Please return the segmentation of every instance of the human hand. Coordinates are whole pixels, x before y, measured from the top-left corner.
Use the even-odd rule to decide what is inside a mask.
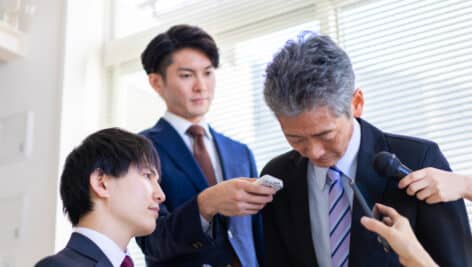
[[[261,210],[265,205],[273,200],[273,196],[276,192],[274,189],[260,184],[252,183],[257,179],[253,178],[236,178],[227,180],[210,187],[200,193],[197,198],[200,213],[206,220],[210,220],[217,213],[227,216],[235,216],[255,214]]]
[[[430,167],[415,171],[401,179],[398,186],[402,189],[407,188],[406,192],[411,196],[416,195],[417,199],[424,200],[430,204],[434,203],[452,201],[465,197],[467,188],[467,181],[468,177]]]
[[[361,218],[361,224],[370,231],[374,232],[386,239],[390,246],[398,255],[401,264],[408,267],[424,267],[437,266],[437,265],[421,245],[417,239],[413,231],[407,218],[403,217],[393,208],[380,204],[376,204],[375,207],[379,212],[385,216],[382,222],[372,218],[364,217]]]

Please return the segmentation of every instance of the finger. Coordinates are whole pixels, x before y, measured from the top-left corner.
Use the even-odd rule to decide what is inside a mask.
[[[428,186],[429,184],[429,183],[426,179],[422,179],[417,181],[416,181],[412,183],[408,186],[407,191],[406,189],[407,193],[411,196],[414,196],[418,191],[422,190]]]
[[[427,198],[426,198],[425,202],[429,204],[433,204],[437,203],[442,202],[442,199],[439,194],[433,194]]]
[[[393,225],[393,221],[392,218],[386,216],[382,218],[382,220],[384,223],[385,224],[389,226],[392,226]]]
[[[390,231],[389,227],[385,225],[381,222],[374,219],[370,218],[364,216],[364,217],[361,218],[361,223],[364,227],[370,231],[374,232],[380,235],[385,238],[389,231]]]
[[[245,183],[242,189],[249,193],[255,195],[274,195],[276,192],[276,190],[271,187],[266,186],[258,184],[252,183]]]
[[[430,197],[437,192],[436,191],[432,186],[427,186],[427,187],[416,193],[416,197],[420,200],[424,200]]]
[[[263,195],[247,194],[246,198],[243,199],[242,201],[243,201],[250,204],[259,205],[263,204],[264,205],[267,203],[271,202],[273,199],[272,195]]]
[[[417,170],[419,171],[415,171],[409,174],[400,180],[398,187],[401,189],[403,189],[410,185],[412,183],[419,180],[423,179],[425,174],[424,170]]]
[[[376,206],[376,207],[379,211],[381,213],[385,216],[391,218],[392,222],[395,222],[401,215],[394,209],[388,206],[378,203],[374,205]]]

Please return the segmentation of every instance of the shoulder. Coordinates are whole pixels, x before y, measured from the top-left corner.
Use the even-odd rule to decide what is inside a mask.
[[[261,173],[262,175],[265,174],[271,174],[277,176],[277,174],[282,174],[290,170],[304,159],[299,153],[294,150],[290,151],[277,156],[269,161],[264,167]]]
[[[417,150],[425,150],[439,146],[434,142],[429,140],[416,137],[402,135],[389,133],[384,133],[384,135],[390,147],[406,147],[410,149]]]
[[[229,137],[221,133],[216,131],[212,128],[210,126],[210,131],[213,137],[217,143],[226,147],[228,146],[234,148],[240,149],[244,149],[249,150],[249,147],[244,143]]]
[[[149,128],[143,130],[138,133],[149,138],[152,138],[152,136],[158,135],[162,133],[167,132],[173,128],[165,119],[161,118],[160,118],[155,125]]]
[[[44,258],[37,263],[36,262],[35,267],[63,267],[86,266],[88,265],[86,261],[80,254],[75,253],[69,249],[67,248],[66,248],[54,255],[49,256]],[[85,261],[81,260],[84,259]]]
[[[372,145],[375,147],[379,146],[381,147],[386,146],[387,149],[394,153],[402,153],[405,151],[414,151],[416,154],[421,153],[425,153],[425,151],[432,149],[438,149],[438,145],[432,141],[416,137],[397,134],[382,131],[366,121],[361,119],[357,119],[361,127],[361,133],[362,145]]]

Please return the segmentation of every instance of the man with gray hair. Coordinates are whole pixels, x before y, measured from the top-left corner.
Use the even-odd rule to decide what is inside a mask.
[[[361,226],[360,219],[364,214],[348,183],[354,180],[371,208],[376,202],[392,206],[409,219],[419,240],[440,266],[471,266],[472,237],[463,200],[433,205],[428,204],[408,195],[398,188],[398,182],[381,176],[374,171],[372,164],[374,155],[381,151],[388,151],[395,154],[407,167],[418,169],[430,166],[447,170],[451,169],[436,143],[422,139],[385,133],[360,118],[364,102],[362,91],[355,87],[355,77],[349,57],[328,37],[305,32],[298,40],[289,41],[276,55],[267,68],[264,94],[266,102],[274,113],[286,138],[293,150],[274,158],[264,168],[261,174],[268,174],[281,178],[285,186],[263,210],[264,232],[267,266],[337,266],[401,266],[397,256],[392,252],[385,252],[383,247],[377,240],[377,236]]]

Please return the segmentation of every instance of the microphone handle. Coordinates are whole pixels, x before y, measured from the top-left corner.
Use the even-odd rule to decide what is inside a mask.
[[[349,183],[354,193],[355,197],[361,206],[361,207],[366,215],[371,218],[378,219],[373,216],[373,212],[372,211],[369,207],[364,197],[358,187],[355,183],[353,179],[349,179]],[[387,253],[391,251],[390,245],[388,243],[384,238],[379,235],[377,236],[377,240],[383,247],[385,252],[387,252]]]
[[[350,180],[350,185],[353,190],[354,194],[365,214],[369,217],[374,218],[372,211],[369,207],[365,199],[357,186],[353,180]]]
[[[397,169],[397,178],[400,179],[411,173],[412,171],[411,169],[402,164],[400,164]]]

